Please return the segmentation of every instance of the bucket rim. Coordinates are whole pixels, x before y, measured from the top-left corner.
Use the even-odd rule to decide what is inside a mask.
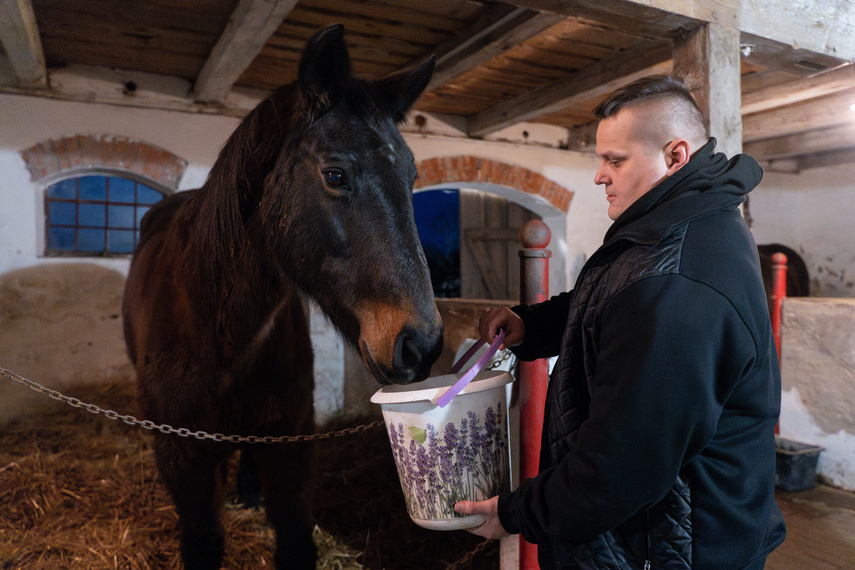
[[[396,404],[426,401],[430,402],[437,398],[456,382],[465,373],[456,373],[427,378],[424,383],[405,385],[389,385],[381,388],[371,396],[370,401],[379,404]],[[507,371],[495,370],[490,370],[479,373],[458,395],[471,394],[499,387],[513,382],[513,378]],[[426,388],[411,389],[415,386],[422,385],[427,382],[430,386]]]

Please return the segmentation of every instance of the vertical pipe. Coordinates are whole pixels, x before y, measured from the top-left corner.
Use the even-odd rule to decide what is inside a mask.
[[[544,406],[548,377],[548,367],[545,358],[532,362],[520,362],[519,370],[520,436],[520,481],[537,475],[539,459]],[[551,237],[551,233],[547,225],[539,220],[530,220],[524,224],[520,231],[520,240],[523,248],[519,252],[521,267],[520,300],[522,304],[532,304],[544,301],[548,298],[548,274],[550,250],[546,249]],[[537,555],[537,546],[529,543],[520,536],[519,566],[521,570],[533,570],[538,568]]]
[[[779,252],[772,255],[772,312],[770,316],[773,333],[779,364],[781,360],[780,329],[781,327],[781,315],[783,299],[786,297],[786,286],[787,258],[785,254]],[[775,429],[775,433],[779,434],[779,427],[777,423]]]

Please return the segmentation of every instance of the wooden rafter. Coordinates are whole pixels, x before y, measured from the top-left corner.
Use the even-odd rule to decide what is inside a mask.
[[[292,11],[298,0],[241,0],[235,9],[228,24],[197,77],[194,88],[194,99],[198,101],[213,102],[222,101],[287,15]]]
[[[596,2],[581,0],[512,0],[513,5],[588,18],[607,22],[612,15],[620,19],[620,25],[625,28],[632,25],[655,32],[660,23],[667,23],[668,28],[678,24],[686,29],[694,28],[698,23],[713,23],[726,26],[748,34],[776,42],[783,46],[794,46],[806,51],[838,58],[841,62],[855,60],[855,3],[847,1],[831,2],[827,0],[800,0],[787,3],[783,10],[781,0],[754,0],[747,2],[740,0],[600,0]]]
[[[0,3],[0,39],[19,85],[25,87],[47,87],[47,74],[44,55],[34,12],[30,0],[5,0]]]
[[[607,94],[622,85],[639,77],[670,70],[671,62],[671,54],[670,47],[660,43],[644,49],[634,49],[626,50],[612,59],[598,63],[534,91],[506,101],[470,117],[468,123],[469,135],[477,137],[491,133],[518,122],[528,120],[571,106],[576,102],[589,100]]]
[[[498,5],[457,37],[436,48],[437,66],[428,89],[436,88],[484,63],[561,21],[563,17],[552,14],[542,14],[535,11]]]

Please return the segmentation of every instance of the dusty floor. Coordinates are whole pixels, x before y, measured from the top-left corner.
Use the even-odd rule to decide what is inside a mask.
[[[776,499],[784,515],[788,529],[786,541],[767,559],[766,570],[812,570],[855,569],[855,494],[820,485],[813,489],[796,492],[777,491]]]
[[[175,511],[155,470],[150,434],[128,425],[48,399],[38,412],[0,426],[0,569],[31,570],[80,569],[179,570]],[[363,569],[376,570],[486,570],[498,568],[498,544],[462,531],[440,532],[419,528],[409,519],[385,430],[380,427],[317,442],[316,487],[313,500],[316,523],[323,532],[315,536],[322,557],[317,568],[327,570]],[[228,538],[224,566],[231,569],[270,568],[274,536],[265,523],[263,511],[240,508],[231,495],[222,516]],[[81,387],[73,396],[125,413],[134,411],[133,397],[127,384]],[[344,420],[334,430],[368,422]]]
[[[49,554],[64,549],[86,568],[114,568],[114,559],[101,563],[107,545],[114,537],[117,547],[136,532],[136,544],[120,546],[136,558],[155,544],[149,535],[161,537],[168,553],[177,548],[169,502],[157,481],[147,443],[149,438],[135,428],[53,402],[31,422],[23,421],[5,427],[0,433],[0,502],[7,507],[0,510],[0,568],[55,568],[57,559]],[[486,570],[498,568],[498,547],[462,531],[443,533],[421,529],[408,520],[387,440],[383,429],[374,429],[318,443],[318,487],[324,490],[315,494],[316,522],[340,542],[345,551],[330,568],[341,568],[341,558],[353,559],[350,568],[440,570],[449,568]],[[776,496],[788,526],[787,540],[768,559],[766,570],[796,570],[855,569],[855,494],[824,486],[801,492],[778,492]],[[269,554],[262,530],[263,520],[235,520],[233,530],[244,534],[232,543],[246,543],[258,533],[258,547]],[[84,395],[123,410],[132,408],[131,396],[122,390],[101,392]],[[106,512],[99,500],[109,498],[104,488],[113,478],[124,482],[110,514],[102,522],[94,513]],[[149,557],[121,567],[154,569],[178,567],[162,557]],[[80,524],[71,524],[69,531],[75,538],[65,545],[60,532],[63,521],[72,523],[74,517],[85,517],[92,532],[81,537]],[[163,520],[149,528],[142,523],[144,512],[159,511]],[[119,513],[132,502],[128,525],[123,525]],[[30,530],[27,549],[22,550],[20,539],[25,528]],[[93,513],[84,510],[83,504],[92,503]],[[91,564],[80,558],[92,553]],[[236,567],[251,567],[235,560]],[[104,469],[96,475],[88,469]],[[39,545],[30,539],[41,536]]]

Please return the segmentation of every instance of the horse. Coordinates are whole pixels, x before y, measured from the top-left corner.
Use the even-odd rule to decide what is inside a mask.
[[[360,352],[365,364],[380,384],[406,384],[423,380],[442,349],[443,323],[438,313],[413,215],[412,189],[417,174],[413,156],[397,128],[434,73],[434,58],[378,79],[353,77],[341,24],[320,30],[305,46],[295,82],[278,88],[243,119],[225,143],[202,188],[170,195],[146,213],[129,271],[123,301],[124,331],[128,352],[137,374],[136,398],[141,415],[152,422],[209,433],[273,436],[305,434],[313,430],[313,358],[305,307],[306,297],[317,304],[349,344]],[[181,437],[156,431],[153,444],[157,467],[177,509],[181,556],[186,568],[220,568],[224,552],[224,532],[219,518],[229,458],[239,449],[255,463],[267,518],[274,530],[276,568],[315,568],[316,558],[309,505],[312,447],[300,441],[250,444]]]

